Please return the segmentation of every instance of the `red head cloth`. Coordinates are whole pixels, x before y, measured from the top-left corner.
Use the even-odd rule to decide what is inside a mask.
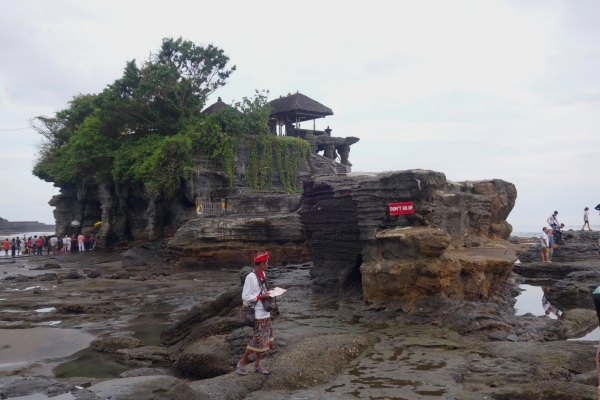
[[[261,251],[254,254],[254,261],[255,263],[259,263],[267,261],[269,259],[270,253],[267,251]]]

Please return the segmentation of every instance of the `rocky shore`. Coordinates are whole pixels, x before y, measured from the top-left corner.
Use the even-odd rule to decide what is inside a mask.
[[[263,362],[273,373],[267,377],[252,374],[243,378],[232,373],[236,362],[252,332],[237,325],[241,279],[248,270],[186,269],[174,265],[124,266],[117,253],[89,253],[51,257],[22,257],[0,265],[6,273],[0,284],[1,308],[0,353],[4,362],[1,368],[0,397],[7,398],[42,392],[48,396],[71,392],[76,399],[209,399],[344,399],[348,398],[549,399],[594,399],[596,380],[594,358],[596,342],[564,340],[573,332],[597,323],[594,313],[560,320],[528,314],[515,316],[514,302],[520,283],[549,278],[537,263],[522,264],[499,291],[488,301],[468,301],[438,296],[415,300],[410,311],[404,310],[402,302],[382,304],[367,303],[360,297],[315,292],[310,263],[273,267],[267,272],[274,285],[289,289],[280,299],[275,325],[276,346]],[[44,335],[31,344],[24,333],[34,330],[71,335],[75,332],[91,335],[83,340],[70,336],[64,342]],[[63,355],[54,354],[49,358],[30,349],[50,344],[66,347]],[[6,332],[17,332],[19,339],[8,344]],[[570,275],[555,275],[556,285]]]
[[[326,399],[380,398],[399,399],[596,399],[598,382],[594,359],[600,331],[590,296],[600,276],[600,263],[595,254],[595,233],[569,232],[551,264],[536,262],[537,248],[509,238],[512,229],[506,221],[516,199],[516,187],[505,181],[449,182],[441,172],[413,170],[377,174],[323,175],[306,182],[303,197],[275,196],[270,200],[277,212],[190,219],[169,238],[138,245],[123,252],[99,251],[36,257],[0,259],[0,399],[37,394],[49,397],[68,393],[75,399]],[[275,347],[262,360],[271,375],[236,376],[235,366],[253,332],[239,326],[242,282],[251,269],[247,264],[255,248],[268,248],[274,252],[267,275],[272,285],[287,289],[274,313]],[[397,217],[388,215],[389,202],[411,200],[415,213]],[[239,198],[250,210],[252,200]]]

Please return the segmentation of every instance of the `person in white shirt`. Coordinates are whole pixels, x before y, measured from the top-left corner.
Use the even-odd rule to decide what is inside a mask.
[[[236,371],[237,375],[247,375],[246,365],[248,356],[253,353],[255,354],[254,372],[266,375],[270,373],[260,365],[261,355],[272,348],[274,339],[270,316],[270,312],[265,310],[261,300],[271,298],[266,289],[266,278],[264,273],[268,265],[269,254],[267,251],[257,252],[254,256],[255,270],[246,276],[242,296],[244,306],[252,306],[255,310],[255,317],[254,334],[243,355],[237,364]]]
[[[63,249],[65,253],[70,253],[71,251],[71,243],[72,245],[71,239],[68,235],[64,235],[63,241],[64,245]]]
[[[558,211],[554,211],[554,212],[547,220],[548,223],[553,229],[556,225],[557,227],[559,223],[557,219]]]
[[[541,254],[542,262],[551,262],[549,259],[549,240],[547,234],[548,228],[544,227],[542,232],[540,236],[540,242],[542,246]]]
[[[582,229],[582,230],[586,230],[584,229],[586,225],[588,226],[588,230],[592,231],[591,230],[589,223],[589,209],[590,208],[586,207],[584,209],[584,223]]]

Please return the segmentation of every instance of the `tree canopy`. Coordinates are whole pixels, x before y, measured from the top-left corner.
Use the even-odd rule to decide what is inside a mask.
[[[87,182],[103,183],[110,182],[124,183],[141,182],[147,191],[170,198],[183,180],[189,178],[194,164],[194,152],[223,157],[228,175],[233,179],[233,157],[236,137],[243,133],[266,133],[266,125],[270,111],[265,92],[256,92],[253,98],[245,98],[233,106],[238,110],[226,109],[218,115],[201,116],[207,97],[225,84],[236,66],[228,66],[229,58],[222,50],[212,45],[204,47],[187,40],[166,38],[158,51],[140,65],[134,60],[127,62],[122,76],[97,94],[78,94],[68,103],[68,107],[51,117],[41,116],[32,119],[31,124],[44,138],[33,173],[42,179],[60,184]]]

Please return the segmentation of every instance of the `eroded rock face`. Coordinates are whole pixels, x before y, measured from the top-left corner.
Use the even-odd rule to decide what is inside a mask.
[[[411,170],[369,174],[351,174],[347,176],[319,176],[305,183],[303,202],[300,214],[315,267],[310,271],[321,291],[334,292],[362,289],[365,299],[389,299],[412,300],[425,296],[439,293],[451,298],[473,300],[488,297],[505,282],[511,271],[514,251],[507,240],[513,228],[505,221],[514,204],[517,195],[514,185],[501,180],[456,183],[447,181],[443,173],[421,170]],[[414,205],[414,215],[389,216],[388,203],[412,201]],[[482,250],[459,251],[465,243],[469,247],[475,238]]]
[[[167,253],[176,258],[185,266],[190,267],[217,268],[240,268],[248,264],[252,259],[254,252],[263,249],[268,249],[271,253],[270,262],[274,265],[305,262],[310,260],[310,256],[304,243],[303,228],[297,213],[289,213],[247,217],[215,218],[203,218],[190,221],[180,228],[168,245]]]

